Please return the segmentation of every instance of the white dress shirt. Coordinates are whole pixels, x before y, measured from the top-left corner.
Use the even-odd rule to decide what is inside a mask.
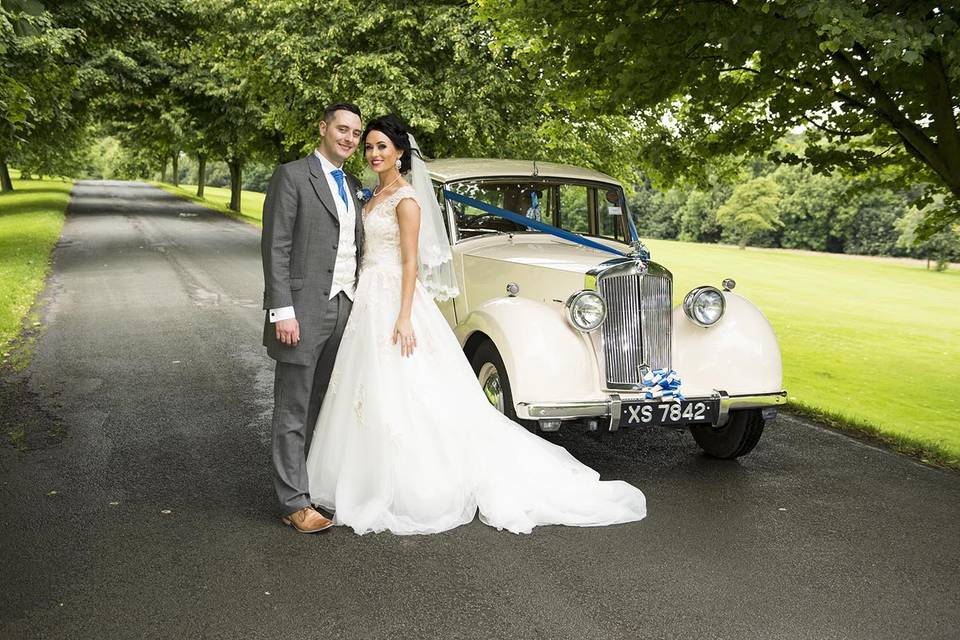
[[[357,249],[355,239],[355,230],[356,214],[349,182],[344,175],[344,187],[348,201],[344,203],[339,194],[339,187],[332,173],[335,169],[343,169],[334,165],[316,149],[314,153],[320,162],[335,204],[339,221],[339,239],[336,259],[329,297],[333,299],[342,290],[352,301],[355,293],[356,279]],[[270,322],[295,318],[294,306],[269,309]]]

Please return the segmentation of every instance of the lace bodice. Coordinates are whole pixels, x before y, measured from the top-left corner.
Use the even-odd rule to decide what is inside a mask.
[[[407,197],[416,200],[416,193],[412,186],[405,186],[400,188],[375,205],[372,209],[364,213],[363,221],[365,237],[361,268],[381,267],[399,269],[401,265],[399,226],[396,216],[396,207],[399,202]]]

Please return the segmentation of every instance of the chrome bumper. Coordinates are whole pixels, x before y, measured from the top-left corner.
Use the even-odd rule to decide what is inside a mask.
[[[516,408],[518,417],[523,419],[557,421],[591,418],[610,417],[609,431],[618,430],[622,403],[627,402],[639,402],[636,398],[623,398],[618,394],[609,394],[605,400],[581,402],[553,403],[519,403]],[[714,426],[723,426],[727,421],[730,411],[745,409],[775,407],[786,403],[786,391],[768,394],[746,395],[730,395],[723,391],[716,391],[709,397],[689,397],[685,400],[719,400],[720,406],[718,419]],[[655,399],[651,404],[659,404]]]

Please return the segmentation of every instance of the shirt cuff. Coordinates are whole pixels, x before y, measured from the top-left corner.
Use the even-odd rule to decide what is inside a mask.
[[[295,313],[293,305],[285,307],[269,310],[269,319],[271,323],[274,323],[283,320],[295,318]]]

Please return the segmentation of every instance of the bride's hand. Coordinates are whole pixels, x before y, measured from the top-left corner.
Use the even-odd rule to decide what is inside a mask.
[[[402,356],[406,357],[412,355],[416,344],[416,339],[413,328],[412,323],[409,318],[398,318],[394,328],[392,339],[393,344],[400,343]]]

